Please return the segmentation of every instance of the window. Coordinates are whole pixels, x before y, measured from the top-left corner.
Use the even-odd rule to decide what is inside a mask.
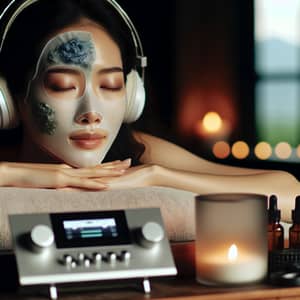
[[[256,82],[255,83],[255,122],[258,142],[263,141],[269,143],[275,151],[271,157],[272,160],[282,160],[282,157],[276,155],[276,147],[284,142],[292,148],[291,154],[284,158],[288,161],[295,161],[299,162],[300,158],[297,154],[297,148],[300,143],[300,0],[255,0],[255,43],[254,45]]]

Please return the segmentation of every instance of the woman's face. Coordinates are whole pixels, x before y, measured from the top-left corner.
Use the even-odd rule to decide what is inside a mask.
[[[25,128],[35,144],[55,158],[72,166],[81,167],[95,166],[101,162],[111,146],[120,128],[124,117],[126,100],[126,93],[122,65],[121,53],[118,46],[102,28],[88,22],[69,27],[58,33],[48,41],[43,49],[36,67],[35,73],[28,86],[27,94],[21,112]]]

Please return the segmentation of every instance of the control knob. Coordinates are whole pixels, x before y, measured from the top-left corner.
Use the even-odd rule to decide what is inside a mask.
[[[40,250],[45,249],[49,247],[53,244],[54,240],[54,235],[52,229],[45,225],[41,224],[40,224],[33,227],[30,233],[30,239],[34,246],[34,248]]]
[[[140,231],[139,242],[140,240],[141,245],[147,248],[150,248],[162,241],[164,237],[164,231],[161,225],[155,222],[146,222],[142,227]]]

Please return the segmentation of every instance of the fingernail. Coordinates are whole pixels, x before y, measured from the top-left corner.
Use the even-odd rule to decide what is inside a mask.
[[[131,164],[131,158],[129,158],[123,161],[123,162],[127,164]]]

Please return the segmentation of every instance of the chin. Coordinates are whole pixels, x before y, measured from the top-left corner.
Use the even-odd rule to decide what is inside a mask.
[[[100,153],[91,155],[91,153],[81,153],[81,155],[79,155],[76,157],[66,157],[62,159],[63,162],[73,167],[80,168],[86,168],[95,167],[101,164],[101,163],[104,158],[106,153]],[[80,156],[82,157],[77,157]]]
[[[76,168],[89,168],[98,166],[101,162],[97,161],[99,162],[74,162],[76,163],[70,162],[71,163],[65,162],[69,165]]]

